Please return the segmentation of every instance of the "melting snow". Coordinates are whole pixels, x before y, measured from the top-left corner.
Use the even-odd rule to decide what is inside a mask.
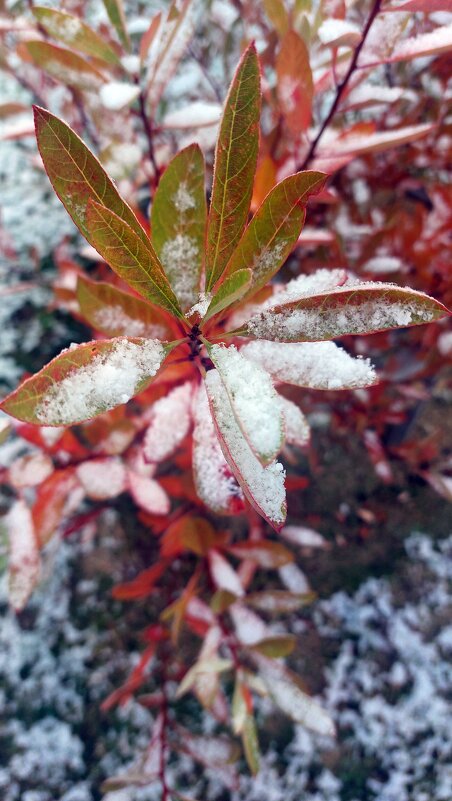
[[[37,407],[36,416],[44,424],[66,425],[87,419],[103,411],[127,402],[135,393],[144,380],[155,375],[165,355],[165,350],[161,343],[156,340],[145,340],[139,344],[120,339],[110,351],[98,354],[88,365],[76,368],[58,383],[53,385],[48,391]]]
[[[354,358],[332,342],[298,343],[281,343],[262,340],[258,342],[250,342],[240,350],[244,357],[259,364],[269,372],[275,381],[293,384],[297,386],[327,390],[335,390],[368,386],[376,382],[376,375],[370,361],[360,357]]]

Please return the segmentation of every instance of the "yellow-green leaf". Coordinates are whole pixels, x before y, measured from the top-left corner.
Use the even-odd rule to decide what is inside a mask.
[[[245,52],[239,64],[227,96],[215,153],[215,165],[207,234],[206,271],[206,291],[210,290],[221,275],[245,227],[249,210],[257,161],[259,135],[260,91],[259,62],[253,43]]]
[[[77,286],[77,298],[82,316],[96,329],[108,336],[116,336],[125,335],[161,339],[159,340],[172,339],[177,333],[173,329],[166,315],[157,306],[148,304],[135,296],[122,291],[111,284],[103,282],[95,282],[83,276],[79,276]]]
[[[120,40],[124,47],[128,50],[130,49],[130,41],[126,27],[126,23],[122,0],[103,0],[108,16],[117,33]]]
[[[254,716],[250,714],[246,716],[242,734],[242,738],[243,746],[248,766],[252,774],[255,775],[259,772],[259,763],[260,757],[256,726]]]
[[[275,658],[287,657],[294,649],[296,642],[296,638],[292,635],[279,635],[277,636],[269,637],[255,643],[250,647],[254,650],[268,657]]]
[[[69,425],[83,421],[126,402],[145,388],[156,374],[172,345],[164,345],[157,340],[121,337],[107,341],[96,341],[70,347],[62,352],[38,373],[25,381],[0,403],[0,408],[20,420],[39,425]]]
[[[158,305],[179,317],[183,316],[175,296],[164,273],[157,256],[150,243],[144,244],[141,239],[129,225],[115,213],[98,203],[90,201],[87,208],[86,222],[92,244],[113,270],[145,299]]]
[[[244,299],[253,295],[271,279],[285,261],[298,239],[304,222],[304,207],[310,197],[322,189],[327,177],[324,173],[312,171],[305,171],[287,177],[271,190],[246,229],[226,268],[224,275],[227,277],[246,267],[251,269],[253,274],[251,286],[244,295]]]
[[[97,33],[78,17],[62,11],[36,5],[32,10],[34,15],[38,21],[45,29],[49,35],[72,48],[110,64],[118,64],[120,60],[118,55],[109,44]]]
[[[115,186],[97,159],[79,137],[68,125],[45,109],[34,105],[34,114],[37,140],[39,149],[44,165],[53,188],[82,234],[92,243],[86,223],[86,207],[90,198],[110,209],[128,224],[146,245],[149,238],[127,203],[122,199]]]
[[[252,271],[249,269],[239,269],[225,279],[216,292],[207,310],[204,320],[204,323],[214,315],[222,311],[233,303],[242,298],[250,287],[252,280]]]
[[[187,147],[178,153],[169,164],[161,178],[151,207],[151,228],[153,245],[171,285],[184,312],[196,303],[200,290],[200,283],[203,266],[206,222],[205,175],[204,159],[198,145],[194,144]]]
[[[19,43],[18,52],[25,60],[33,62],[37,66],[41,68],[61,84],[89,91],[96,91],[106,80],[102,72],[84,58],[71,50],[40,40],[30,40]]]

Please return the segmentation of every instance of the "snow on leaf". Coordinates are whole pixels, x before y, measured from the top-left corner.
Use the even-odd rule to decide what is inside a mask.
[[[4,519],[9,540],[9,563],[8,567],[9,579],[9,599],[13,608],[18,611],[23,609],[39,579],[40,573],[40,560],[35,532],[31,512],[23,500],[16,500]]]
[[[239,542],[229,546],[226,550],[234,556],[240,559],[249,559],[256,562],[261,567],[267,569],[274,569],[293,561],[293,554],[284,546],[280,543],[267,540],[252,540],[254,541]]]
[[[85,219],[88,200],[90,198],[109,208],[128,224],[142,240],[145,245],[148,241],[147,236],[131,209],[121,197],[113,183],[97,159],[78,136],[68,125],[45,109],[35,106],[34,112],[37,142],[44,165],[53,188],[82,234],[92,244]]]
[[[166,18],[159,27],[152,45],[151,58],[148,67],[147,92],[147,99],[153,114],[168,82],[172,76],[192,37],[194,30],[194,3],[190,0],[173,0],[168,10]]]
[[[172,287],[184,311],[194,304],[198,295],[203,265],[204,243],[206,222],[205,175],[204,159],[198,145],[190,145],[182,150],[170,161],[159,182],[151,208],[151,219],[152,241]]]
[[[179,749],[188,754],[195,760],[208,767],[221,767],[229,764],[235,761],[238,755],[237,747],[234,742],[225,737],[219,737],[195,735],[179,726],[177,730],[179,737]]]
[[[27,61],[31,61],[46,72],[60,83],[83,90],[92,91],[97,91],[105,80],[104,76],[101,71],[83,57],[68,49],[40,40],[28,40],[20,43],[18,47],[19,54]]]
[[[363,132],[354,131],[348,136],[342,136],[334,141],[329,141],[327,145],[318,148],[317,157],[323,164],[323,159],[327,163],[329,159],[337,159],[337,157],[350,155],[352,157],[371,152],[379,152],[416,141],[434,130],[436,126],[428,123],[409,126],[385,131]]]
[[[285,434],[285,441],[287,444],[302,448],[308,444],[310,437],[310,428],[306,417],[298,406],[281,395],[280,400],[283,415]]]
[[[193,406],[194,429],[193,436],[193,454],[192,459],[195,484],[197,493],[203,502],[217,514],[232,514],[237,513],[243,509],[244,503],[243,493],[225,459],[219,443],[212,417],[205,388],[201,385],[194,399]]]
[[[286,506],[284,482],[285,474],[283,466],[277,462],[272,462],[268,467],[263,467],[252,451],[245,439],[237,422],[219,374],[216,370],[212,370],[207,373],[205,381],[213,415],[220,441],[224,454],[244,492],[250,502],[263,517],[274,527],[278,529],[284,522],[286,511]]]
[[[14,488],[19,489],[29,486],[29,487],[41,484],[53,471],[53,464],[51,459],[46,454],[37,452],[38,453],[27,454],[14,460],[9,469],[8,474],[9,481]]]
[[[274,381],[292,384],[296,386],[327,390],[334,390],[363,387],[376,383],[377,376],[368,359],[354,358],[332,342],[294,343],[281,343],[262,340],[248,343],[240,350],[244,357],[260,365],[269,372]]]
[[[167,515],[170,510],[170,500],[168,496],[161,486],[153,479],[130,470],[128,472],[128,479],[130,492],[137,505],[145,511],[157,515]]]
[[[209,566],[212,579],[217,588],[229,592],[238,597],[244,596],[244,589],[238,575],[227,560],[216,549],[211,549],[208,554]]]
[[[79,18],[65,12],[43,7],[33,7],[32,12],[38,21],[45,29],[49,35],[72,48],[110,64],[119,64],[119,58],[115,51],[104,38],[98,34]]]
[[[213,345],[207,349],[217,370],[229,398],[232,410],[237,422],[254,454],[265,465],[272,461],[281,449],[283,438],[283,422],[278,395],[267,372],[259,366],[246,360],[234,346]]]
[[[165,274],[162,266],[150,242],[143,243],[141,237],[122,219],[112,211],[90,199],[87,207],[86,222],[92,244],[113,270],[145,299],[162,307],[177,317],[182,317],[178,302]]]
[[[245,267],[252,269],[252,284],[245,297],[251,296],[266,284],[275,274],[287,258],[299,237],[305,216],[303,208],[310,195],[316,194],[323,186],[326,178],[324,174],[312,171],[305,171],[287,177],[271,190],[262,203],[243,234],[226,268],[224,275],[226,277]]]
[[[255,655],[254,659],[258,666],[259,673],[275,703],[294,721],[321,735],[328,736],[335,736],[335,726],[327,712],[305,693],[297,676],[282,664],[261,655]]]
[[[245,331],[247,335],[277,341],[286,342],[328,340],[348,334],[366,334],[393,328],[404,327],[426,323],[445,317],[450,313],[443,305],[434,299],[420,292],[395,285],[371,282],[358,284],[352,288],[345,287],[320,294],[316,294],[283,304],[274,305],[271,310],[255,315],[248,323]]]
[[[388,63],[411,60],[422,57],[437,55],[448,52],[452,50],[452,24],[440,26],[429,32],[421,33],[414,37],[407,38],[397,42],[391,53],[383,59],[383,63]],[[382,62],[373,60],[371,54],[369,58],[363,58],[359,65],[361,67],[373,66]]]
[[[118,338],[108,341],[98,341],[72,347],[63,351],[37,374],[28,379],[16,390],[6,397],[0,405],[4,411],[26,422],[44,425],[68,425],[88,419],[102,412],[124,403],[147,386],[151,379],[157,372],[169,349],[156,340]]]
[[[103,500],[116,497],[126,489],[127,485],[127,475],[126,470],[120,458],[116,457],[108,457],[88,460],[78,465],[76,469],[76,474],[82,485],[87,496],[96,500]]]
[[[166,317],[157,306],[149,304],[136,297],[121,290],[109,283],[92,281],[83,276],[79,276],[77,286],[77,298],[82,315],[94,328],[111,337],[126,335],[133,337],[141,337],[164,340],[173,338],[174,332]]]
[[[179,109],[169,111],[163,119],[162,126],[165,128],[197,128],[215,125],[219,123],[221,115],[221,107],[218,103],[214,103],[201,101],[195,101],[186,105]]]
[[[309,54],[305,43],[301,36],[293,30],[289,30],[282,40],[281,47],[276,59],[277,91],[280,107],[290,132],[296,136],[307,129],[311,121],[313,90],[313,81],[309,58]]]
[[[247,291],[250,286],[252,279],[252,271],[249,269],[242,269],[236,271],[224,280],[216,291],[204,316],[204,322],[210,319],[213,315],[217,314],[225,309],[233,303],[241,299]]]
[[[317,548],[326,548],[326,540],[317,531],[301,526],[288,525],[282,528],[280,532],[280,535],[289,542],[302,547]]]
[[[345,46],[356,47],[361,40],[361,34],[359,28],[355,25],[344,19],[332,18],[326,18],[322,23],[317,32],[318,38],[323,45],[327,45],[331,47],[341,47]]]
[[[146,432],[144,440],[144,456],[147,461],[154,462],[159,462],[169,457],[176,449],[187,435],[191,421],[190,411],[193,388],[193,382],[189,381],[175,388],[166,396],[157,401],[151,408],[152,416],[150,425]]]
[[[139,87],[131,83],[119,81],[111,81],[101,86],[99,93],[100,103],[106,108],[112,111],[119,111],[132,103],[136,100],[140,93]]]
[[[243,603],[237,602],[232,605],[229,609],[229,613],[233,621],[235,630],[239,641],[244,645],[252,645],[266,638],[271,632],[267,625],[256,613],[248,608]]]
[[[267,590],[269,591],[259,592],[248,594],[246,600],[247,604],[259,611],[274,614],[293,612],[313,601],[314,597],[313,593],[298,593],[282,590]]]
[[[241,235],[246,223],[251,200],[253,181],[257,163],[259,128],[260,92],[259,65],[255,48],[252,43],[243,55],[235,74],[226,100],[215,153],[215,165],[207,232],[206,259],[206,288],[209,292],[222,273]],[[244,146],[247,150],[244,158]]]

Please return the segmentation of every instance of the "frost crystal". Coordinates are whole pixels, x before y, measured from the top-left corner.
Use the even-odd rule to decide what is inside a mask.
[[[167,397],[162,398],[155,403],[152,408],[152,421],[146,433],[144,441],[144,454],[146,459],[152,462],[159,462],[169,457],[182,441],[188,432],[191,420],[190,409],[190,403],[192,391],[192,382],[188,382],[172,390]]]
[[[284,484],[285,472],[283,466],[277,462],[273,462],[267,467],[263,467],[253,453],[245,439],[237,423],[217,370],[212,370],[207,373],[205,380],[208,394],[213,406],[216,422],[224,441],[224,445],[237,471],[237,477],[241,482],[244,490],[253,504],[257,505],[259,509],[269,520],[278,525],[284,522],[285,516],[285,491]]]
[[[115,335],[125,335],[133,337],[143,337],[148,338],[163,339],[166,333],[164,328],[158,324],[148,323],[138,319],[130,317],[118,304],[113,306],[104,306],[96,310],[93,318],[96,325],[100,330],[111,331],[115,331]]]
[[[115,343],[112,350],[96,355],[88,365],[77,367],[59,382],[52,385],[35,410],[39,422],[49,425],[66,425],[85,420],[99,413],[128,401],[137,391],[144,380],[155,375],[165,355],[165,349],[161,343],[156,340],[144,340],[140,344],[121,339]]]
[[[369,361],[361,358],[354,358],[332,342],[298,343],[283,343],[264,341],[247,343],[240,352],[248,359],[259,364],[269,372],[274,380],[304,387],[327,390],[335,390],[368,386],[376,382],[376,374]]]
[[[169,281],[178,299],[184,308],[190,307],[196,299],[198,280],[198,260],[199,248],[194,238],[184,234],[177,234],[174,238],[166,241],[163,246],[160,254],[162,263]]]
[[[280,450],[282,442],[282,418],[278,395],[267,372],[256,364],[247,362],[234,346],[227,347],[220,345],[214,345],[211,350],[211,356],[227,392],[238,423],[254,452],[264,463],[270,461]]]
[[[209,406],[208,400],[204,386],[200,386],[193,405],[193,414],[195,426],[193,436],[193,466],[195,483],[198,495],[212,510],[220,514],[232,511],[231,506],[243,502],[243,494],[232,473],[230,468],[225,459],[218,440]]]

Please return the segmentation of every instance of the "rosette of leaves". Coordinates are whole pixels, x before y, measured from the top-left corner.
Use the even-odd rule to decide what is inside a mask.
[[[204,159],[196,143],[175,155],[164,173],[151,204],[150,237],[93,154],[65,123],[42,108],[34,108],[38,147],[52,186],[81,232],[134,294],[82,277],[77,290],[81,314],[98,330],[111,338],[70,347],[1,402],[3,411],[29,424],[69,427],[127,402],[178,362],[187,362],[182,383],[178,374],[167,396],[157,401],[144,441],[145,457],[156,462],[171,455],[189,430],[193,429],[193,468],[198,494],[211,510],[223,514],[238,512],[247,500],[277,531],[284,524],[286,511],[283,467],[276,459],[285,442],[301,445],[308,436],[306,422],[299,408],[279,395],[278,386],[285,383],[322,389],[358,388],[376,382],[375,372],[366,361],[352,358],[330,341],[339,336],[367,333],[433,321],[449,313],[442,304],[422,293],[392,284],[359,282],[342,270],[322,271],[295,279],[284,287],[270,283],[296,245],[303,225],[307,200],[324,186],[326,175],[311,170],[287,176],[270,191],[250,221],[249,213],[258,155],[260,104],[260,69],[254,45],[250,45],[242,57],[227,95],[217,143],[210,208],[206,207]]]

